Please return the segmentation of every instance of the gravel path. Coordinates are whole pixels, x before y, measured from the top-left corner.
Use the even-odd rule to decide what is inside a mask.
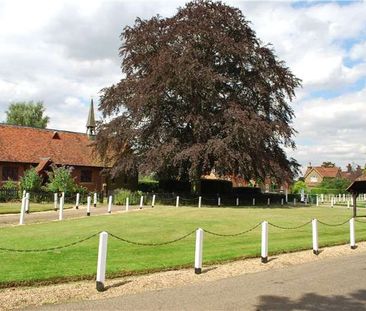
[[[95,282],[91,281],[85,281],[47,286],[0,289],[0,305],[2,310],[10,310],[32,306],[38,306],[46,304],[62,303],[81,300],[93,300],[120,296],[167,288],[169,288],[202,282],[207,282],[235,276],[269,270],[270,269],[280,269],[304,263],[319,261],[330,258],[348,256],[359,254],[366,254],[366,242],[359,242],[356,250],[351,250],[349,245],[335,246],[322,249],[319,256],[313,255],[311,250],[294,253],[284,254],[270,257],[270,261],[266,264],[262,264],[258,258],[242,260],[224,264],[204,267],[204,272],[200,275],[195,275],[193,269],[188,269],[156,273],[147,275],[130,277],[125,277],[106,281],[107,290],[99,294],[95,288]]]

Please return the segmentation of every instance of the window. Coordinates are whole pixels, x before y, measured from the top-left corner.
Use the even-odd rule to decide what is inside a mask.
[[[82,182],[86,182],[84,183],[92,182],[92,171],[87,169],[84,169],[82,170],[81,171],[80,181]]]
[[[318,180],[317,176],[314,175],[310,177],[310,181],[313,183],[319,182],[318,181]]]
[[[3,166],[2,171],[2,180],[5,181],[10,179],[11,180],[18,180],[18,167],[10,166]]]

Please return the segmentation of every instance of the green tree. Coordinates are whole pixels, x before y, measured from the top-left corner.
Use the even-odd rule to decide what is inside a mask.
[[[335,163],[328,161],[324,161],[321,166],[327,168],[331,168],[335,167]]]
[[[37,191],[41,189],[42,182],[42,178],[37,173],[35,168],[31,168],[25,171],[23,176],[20,180],[20,184],[21,190],[32,191]]]
[[[43,102],[39,101],[35,103],[32,101],[27,102],[15,102],[10,104],[8,109],[6,112],[7,118],[6,123],[16,125],[27,126],[39,128],[46,128],[49,121],[49,117],[44,115],[45,109],[43,105]]]
[[[308,189],[305,182],[300,180],[299,180],[295,182],[292,187],[292,193],[296,194],[300,194],[302,189],[304,189],[305,193],[309,192],[308,191]]]
[[[77,186],[74,179],[71,174],[73,168],[64,166],[58,167],[54,165],[52,167],[52,171],[48,173],[49,178],[49,182],[47,184],[47,189],[52,192],[74,192],[77,188]]]
[[[341,193],[345,193],[347,188],[350,184],[350,181],[346,179],[342,178],[324,178],[320,185],[319,184],[319,189],[320,193],[335,193],[333,194]]]
[[[180,8],[174,17],[162,19],[158,16],[147,20],[137,19],[133,27],[126,27],[121,36],[123,43],[121,49],[123,78],[119,83],[103,90],[100,107],[106,121],[99,125],[95,147],[106,160],[111,160],[114,165],[111,171],[112,175],[138,170],[142,174],[156,173],[160,177],[190,180],[194,184],[200,180],[201,176],[214,170],[219,175],[238,175],[250,180],[269,177],[278,181],[289,180],[297,173],[298,165],[294,159],[288,159],[283,147],[294,148],[292,121],[294,113],[289,104],[295,96],[295,89],[300,86],[300,80],[294,76],[284,62],[278,59],[270,45],[262,45],[240,10],[215,1],[193,1]]]

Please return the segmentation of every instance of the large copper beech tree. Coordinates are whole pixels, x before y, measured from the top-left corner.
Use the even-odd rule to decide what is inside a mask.
[[[240,10],[215,1],[193,1],[180,8],[175,16],[168,18],[154,17],[148,20],[137,19],[133,27],[126,27],[121,36],[123,42],[120,51],[124,76],[120,82],[102,90],[100,108],[105,119],[99,126],[96,143],[101,156],[114,163],[111,174],[126,173],[137,170],[142,173],[155,172],[162,178],[178,178],[195,182],[203,175],[213,170],[220,175],[238,175],[248,179],[262,179],[271,177],[282,180],[291,178],[297,169],[297,162],[286,157],[284,147],[296,148],[292,137],[295,131],[290,125],[295,114],[289,104],[295,96],[294,89],[300,85],[300,80],[295,77],[282,61],[278,60],[270,46],[263,45],[249,26]]]

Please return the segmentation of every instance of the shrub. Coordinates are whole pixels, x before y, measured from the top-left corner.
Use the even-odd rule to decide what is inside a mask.
[[[77,189],[77,186],[74,179],[71,175],[72,168],[63,166],[59,167],[58,167],[54,165],[52,167],[52,172],[48,173],[49,178],[49,182],[46,187],[49,191],[54,192],[67,192],[71,193],[76,191],[74,190]]]
[[[114,193],[114,203],[117,205],[124,205],[128,196],[129,200],[129,204],[139,204],[141,195],[144,194],[140,191],[137,191],[133,192],[129,190],[125,189],[116,189]]]
[[[20,179],[20,187],[23,192],[23,190],[30,191],[38,191],[41,189],[42,181],[41,177],[38,174],[35,169],[36,168],[30,168],[24,172],[24,176]]]

